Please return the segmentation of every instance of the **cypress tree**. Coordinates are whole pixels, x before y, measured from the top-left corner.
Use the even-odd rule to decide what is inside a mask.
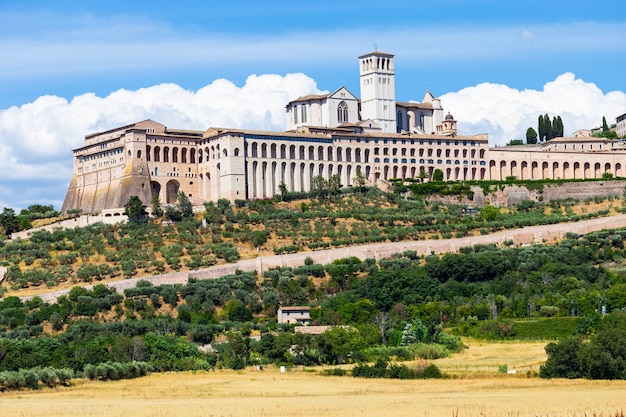
[[[546,135],[545,128],[545,124],[543,115],[539,115],[538,122],[538,127],[539,141],[545,141],[545,133]]]
[[[546,141],[552,139],[553,137],[553,130],[551,122],[548,114],[545,114],[544,119],[544,124]]]

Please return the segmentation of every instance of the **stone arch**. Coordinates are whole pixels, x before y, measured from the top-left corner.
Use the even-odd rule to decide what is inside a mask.
[[[361,159],[361,150],[360,148],[356,148],[355,151],[355,162],[360,163],[358,162],[362,162]]]
[[[142,150],[140,149],[138,150],[137,151],[137,157],[139,160],[142,156]]]
[[[151,181],[150,183],[151,191],[151,195],[152,195],[156,194],[160,196],[161,192],[161,184],[157,181]]]
[[[160,162],[161,156],[161,148],[158,146],[156,146],[153,151],[154,155],[154,162]]]
[[[182,148],[181,151],[181,163],[187,163],[187,148]]]
[[[574,162],[573,167],[573,178],[576,179],[580,179],[581,177],[580,167],[580,163],[578,162]]]
[[[257,142],[253,142],[251,146],[251,157],[258,157],[258,146]]]
[[[346,148],[345,153],[346,162],[352,162],[352,152],[351,148]]]
[[[309,146],[308,151],[308,159],[310,160],[314,160],[315,158],[315,150],[314,146]]]
[[[168,147],[164,147],[163,152],[163,162],[167,162],[166,163],[170,161],[170,148]]]
[[[622,172],[622,166],[620,163],[616,163],[615,166],[615,177],[622,177],[623,173]]]
[[[190,150],[190,163],[194,164],[195,162],[196,164],[196,149],[192,148]]]
[[[324,150],[323,146],[318,146],[317,159],[321,161],[325,160],[324,159]]]
[[[261,157],[263,158],[267,158],[267,145],[266,143],[262,143],[261,148]]]
[[[341,147],[337,147],[336,150],[336,160],[339,162],[343,161],[342,154],[342,149]]]
[[[551,178],[554,179],[558,179],[559,177],[558,172],[559,174],[559,163],[557,162],[553,162],[552,165],[552,169]]]
[[[300,145],[299,150],[299,158],[300,160],[304,160],[305,158],[305,147],[304,145]]]
[[[570,166],[569,162],[564,162],[563,165],[563,171],[562,178],[571,178],[570,167]]]
[[[175,204],[177,201],[177,196],[180,189],[180,183],[176,180],[171,180],[167,182],[166,187],[166,204]]]
[[[296,157],[296,147],[295,145],[291,145],[289,148],[289,159],[294,160]]]
[[[332,146],[328,146],[327,151],[327,157],[328,161],[333,161],[333,148]]]
[[[174,163],[178,163],[179,161],[178,152],[179,154],[179,149],[178,147],[174,147],[173,149],[172,147],[172,162]]]
[[[538,163],[537,161],[533,161],[531,164],[531,179],[535,180],[540,179],[540,175],[539,170]]]
[[[594,164],[594,178],[598,178],[601,177],[601,171],[600,173],[601,166],[598,162]]]
[[[500,164],[500,169],[499,176],[500,180],[504,180],[506,177],[506,171],[505,173],[506,165],[506,161],[501,161]],[[457,178],[458,180],[458,177]]]
[[[548,162],[544,161],[542,164],[542,179],[546,179],[550,178],[549,175],[549,166]]]
[[[583,170],[584,174],[584,178],[586,179],[591,178],[591,166],[589,162],[586,162],[585,161]]]
[[[270,157],[274,159],[276,159],[277,155],[277,145],[274,143],[272,143],[270,147]]]

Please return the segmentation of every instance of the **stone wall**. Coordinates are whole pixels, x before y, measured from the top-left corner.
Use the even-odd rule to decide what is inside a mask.
[[[569,182],[560,185],[545,185],[542,190],[530,190],[525,187],[516,185],[492,186],[489,193],[485,196],[481,187],[472,185],[471,190],[474,194],[473,202],[465,204],[473,204],[476,206],[483,206],[486,204],[499,207],[508,207],[513,206],[524,200],[540,201],[544,203],[548,203],[553,200],[558,199],[573,198],[577,200],[582,201],[588,198],[599,196],[606,197],[610,196],[617,197],[623,197],[626,189],[626,181],[620,180],[605,181]]]

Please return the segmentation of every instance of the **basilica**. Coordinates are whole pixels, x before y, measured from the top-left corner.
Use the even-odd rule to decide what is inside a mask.
[[[240,129],[209,128],[204,131],[174,129],[152,120],[146,120],[86,136],[83,147],[73,150],[74,171],[61,211],[80,209],[84,213],[99,213],[105,210],[122,208],[130,196],[136,195],[147,204],[153,194],[158,194],[163,203],[175,203],[179,191],[183,191],[195,205],[223,198],[230,200],[268,198],[277,194],[282,183],[291,191],[309,191],[314,177],[339,176],[342,186],[351,186],[358,172],[362,173],[368,184],[385,187],[391,178],[429,178],[437,168],[444,172],[444,179],[453,181],[499,179],[514,176],[519,179],[568,178],[599,178],[607,172],[615,176],[625,176],[626,150],[621,142],[595,138],[558,138],[544,144],[508,147],[489,148],[487,134],[469,136],[457,135],[457,122],[450,113],[445,113],[441,102],[427,90],[421,102],[396,102],[395,97],[394,55],[376,51],[359,57],[360,99],[342,86],[330,94],[301,96],[286,105],[286,132],[270,132]]]

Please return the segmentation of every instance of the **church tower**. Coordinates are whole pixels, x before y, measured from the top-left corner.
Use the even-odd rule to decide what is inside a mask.
[[[395,83],[394,66],[394,55],[377,51],[359,57],[360,67],[361,111],[361,120],[365,120],[370,119],[375,121],[379,126],[382,132],[391,133],[397,133],[396,118]]]

